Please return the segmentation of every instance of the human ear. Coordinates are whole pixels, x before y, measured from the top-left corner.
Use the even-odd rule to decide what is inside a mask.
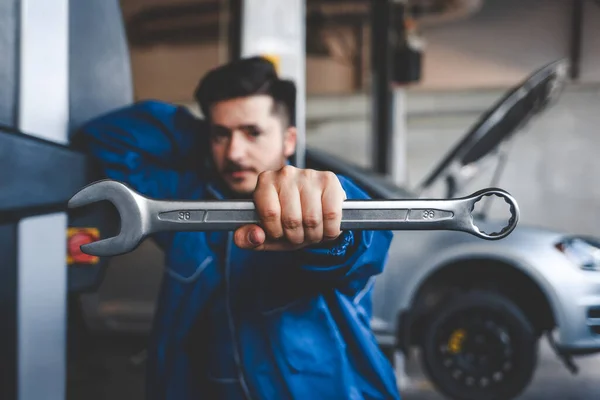
[[[291,127],[287,128],[284,134],[283,148],[285,157],[291,157],[294,153],[296,148],[297,138],[297,131],[296,127]]]

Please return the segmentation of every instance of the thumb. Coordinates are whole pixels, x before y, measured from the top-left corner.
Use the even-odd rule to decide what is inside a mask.
[[[250,224],[241,227],[236,230],[234,236],[234,241],[237,246],[243,249],[260,249],[263,245],[265,241],[266,237],[265,233],[263,229],[257,225]]]

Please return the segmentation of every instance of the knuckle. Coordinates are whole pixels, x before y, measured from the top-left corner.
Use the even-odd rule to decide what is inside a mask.
[[[259,172],[257,179],[258,182],[263,182],[268,179],[269,175],[269,171],[264,171],[260,173]]]
[[[257,183],[260,184],[267,184],[272,182],[273,180],[273,172],[271,171],[264,171],[260,173],[257,178]]]
[[[301,171],[301,175],[306,178],[313,178],[318,177],[319,172],[313,169],[304,169]]]
[[[318,228],[321,224],[321,220],[318,216],[314,215],[309,215],[304,218],[303,223],[304,227],[308,229],[314,229]]]
[[[284,177],[290,177],[295,175],[297,169],[294,167],[290,165],[285,165],[279,170],[279,174]]]
[[[324,212],[323,216],[324,220],[329,221],[335,221],[342,218],[342,213],[343,212],[335,210],[337,211],[328,211]]]
[[[279,212],[280,211],[275,208],[268,208],[264,210],[261,213],[262,220],[268,222],[272,222],[278,219],[279,217]]]
[[[334,172],[328,171],[324,171],[320,173],[320,177],[322,181],[323,182],[329,184],[337,182],[339,183],[339,181],[337,177]]]
[[[292,216],[294,217],[287,217],[282,220],[282,223],[285,229],[291,230],[295,230],[301,227],[302,226],[302,222],[300,218],[298,217]]]

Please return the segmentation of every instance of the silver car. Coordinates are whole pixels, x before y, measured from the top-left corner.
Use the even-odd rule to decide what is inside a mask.
[[[395,235],[385,270],[374,283],[372,328],[381,347],[390,357],[399,350],[409,355],[411,348],[418,348],[425,371],[439,390],[453,399],[508,399],[517,396],[529,383],[535,370],[539,339],[545,335],[568,368],[575,369],[572,356],[600,351],[600,240],[525,226],[521,224],[507,238],[497,241],[486,241],[465,233],[446,231],[397,231]],[[316,149],[308,149],[306,156],[307,167],[330,170],[349,176],[376,198],[415,198],[428,196],[428,190],[439,182],[446,183],[446,197],[458,197],[474,171],[497,160],[499,169],[506,159],[500,150],[529,119],[547,108],[559,95],[565,79],[566,63],[557,61],[538,70],[498,102],[448,154],[417,189],[410,190],[396,186],[384,178]],[[112,267],[101,289],[102,295],[94,294],[84,297],[84,308],[88,324],[98,330],[147,332],[150,326],[160,277],[159,268],[152,276],[145,261],[144,273]],[[152,248],[142,246],[141,250],[119,262],[128,263],[135,257],[144,257],[150,264],[157,259]],[[483,213],[477,217],[477,225],[494,229],[496,222]],[[124,283],[137,288],[134,295],[118,286]]]

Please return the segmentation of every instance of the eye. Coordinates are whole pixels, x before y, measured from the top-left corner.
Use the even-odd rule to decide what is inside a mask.
[[[248,126],[243,129],[246,135],[253,137],[257,137],[261,135],[262,133],[262,132],[258,127],[254,126]]]
[[[263,132],[261,130],[254,126],[252,128],[251,126],[249,130],[248,128],[248,135],[254,137],[261,136],[259,135]]]
[[[229,130],[223,127],[219,126],[212,126],[210,132],[210,136],[213,141],[222,141],[226,139],[230,136],[230,134]]]

